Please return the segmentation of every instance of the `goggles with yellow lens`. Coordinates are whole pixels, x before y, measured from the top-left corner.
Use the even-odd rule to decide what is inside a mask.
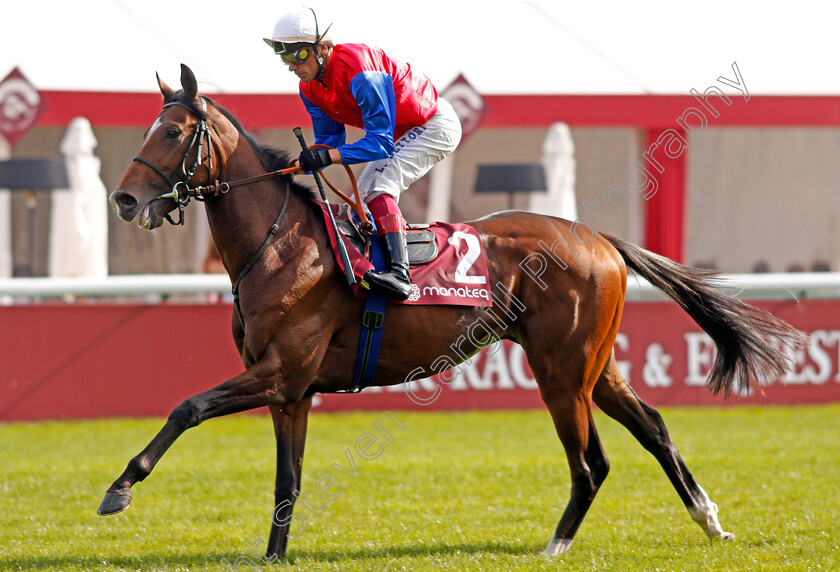
[[[293,51],[286,51],[276,52],[280,57],[283,63],[287,65],[292,63],[297,64],[301,64],[307,60],[313,50],[313,46],[305,46]]]

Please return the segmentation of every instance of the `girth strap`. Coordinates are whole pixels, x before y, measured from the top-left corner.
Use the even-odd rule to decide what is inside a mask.
[[[352,385],[348,390],[335,392],[339,393],[356,393],[369,386],[373,379],[377,364],[381,344],[383,328],[388,299],[387,295],[368,290],[364,309],[357,361]],[[378,234],[371,237],[371,258],[376,271],[386,270],[387,266],[382,248],[379,242]]]

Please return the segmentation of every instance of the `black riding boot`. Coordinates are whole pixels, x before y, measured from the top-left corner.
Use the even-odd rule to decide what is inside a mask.
[[[382,236],[382,243],[385,248],[385,258],[389,270],[381,272],[368,271],[364,276],[364,280],[370,285],[371,289],[379,291],[395,299],[402,301],[407,299],[411,291],[411,284],[408,270],[409,264],[405,232],[390,232]]]

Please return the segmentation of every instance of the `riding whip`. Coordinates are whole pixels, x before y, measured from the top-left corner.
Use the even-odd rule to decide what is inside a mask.
[[[335,235],[345,274],[349,285],[355,285],[356,281],[345,245],[340,233],[322,183],[321,179],[317,170],[313,170],[312,174],[315,179],[318,188],[322,199],[326,206],[326,209],[329,215],[330,222]],[[304,152],[308,148],[304,138],[300,127],[297,127],[293,130]]]

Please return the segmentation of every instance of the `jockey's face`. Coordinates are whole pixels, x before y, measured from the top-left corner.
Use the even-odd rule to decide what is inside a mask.
[[[310,50],[309,56],[302,62],[291,61],[288,65],[288,70],[296,74],[302,83],[307,83],[317,78],[319,70],[318,62],[314,50]],[[318,45],[318,53],[323,53],[326,47],[322,45]]]

